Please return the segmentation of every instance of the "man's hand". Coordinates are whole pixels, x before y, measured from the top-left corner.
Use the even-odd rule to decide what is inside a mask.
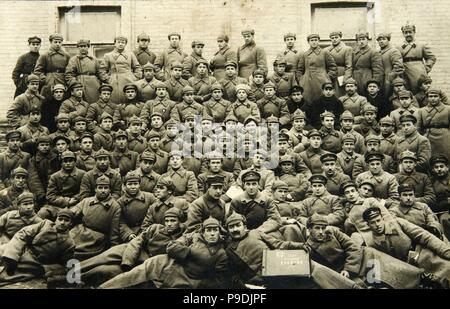
[[[14,275],[15,271],[16,271],[18,262],[12,259],[6,257],[2,257],[2,261],[5,267],[7,274],[10,276]]]
[[[342,270],[340,273],[341,275],[347,278],[351,277],[350,276],[349,272],[345,270]]]

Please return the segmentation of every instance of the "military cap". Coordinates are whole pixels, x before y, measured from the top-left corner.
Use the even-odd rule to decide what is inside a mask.
[[[357,40],[361,38],[365,38],[369,39],[369,33],[367,32],[360,32],[355,35],[356,39]]]
[[[308,134],[308,138],[310,138],[314,136],[317,136],[322,138],[322,136],[320,132],[316,129],[313,129],[309,131]]]
[[[405,83],[404,79],[403,79],[399,77],[398,77],[394,79],[393,78],[392,84],[393,86],[398,85],[404,85]]]
[[[249,93],[250,89],[250,87],[248,85],[244,84],[238,84],[238,86],[237,84],[235,88],[237,93],[239,90],[243,90],[246,91],[247,95]]]
[[[427,83],[432,83],[432,80],[430,76],[426,75],[421,75],[418,80],[418,86],[422,86],[422,84]]]
[[[249,27],[244,28],[241,32],[242,35],[244,35],[247,33],[251,33],[250,34],[254,35],[255,33],[254,29]]]
[[[141,178],[141,175],[135,171],[130,171],[125,175],[124,180],[125,184],[128,181],[132,180],[136,180],[140,182]]]
[[[113,116],[110,114],[106,112],[103,112],[100,117],[100,122],[104,119],[109,119],[107,118],[112,119],[113,119]]]
[[[404,115],[400,116],[399,120],[400,122],[401,123],[408,122],[410,121],[415,124],[416,122],[417,124],[417,119],[414,115],[408,114],[410,115]]]
[[[402,32],[409,31],[411,31],[416,32],[416,28],[415,25],[409,22],[407,22],[406,25],[402,26],[401,29]]]
[[[225,226],[226,224],[227,228],[230,224],[233,224],[239,222],[244,222],[242,223],[246,224],[246,218],[242,215],[235,212],[233,212],[226,220]]]
[[[107,175],[103,175],[99,177],[96,180],[96,185],[110,185],[110,181],[109,177],[105,176]]]
[[[172,32],[168,34],[168,40],[170,40],[170,37],[173,36],[178,36],[181,41],[181,34],[177,32]]]
[[[126,137],[128,140],[128,136],[127,132],[123,131],[125,130],[119,129],[118,131],[113,134],[115,140],[116,139],[119,137]]]
[[[320,35],[318,34],[311,34],[307,36],[307,41],[308,41],[313,38],[316,38],[320,40]]]
[[[225,68],[229,66],[233,66],[235,68],[239,67],[238,66],[236,62],[234,61],[227,61],[225,64]]]
[[[16,200],[18,204],[19,204],[26,201],[30,201],[34,202],[35,198],[33,193],[28,191],[24,191],[18,196]]]
[[[321,183],[325,185],[327,183],[327,179],[324,175],[320,174],[313,174],[309,179],[309,181],[311,184],[316,183]]]
[[[193,48],[198,45],[205,46],[205,45],[204,41],[198,40],[194,40],[193,42],[192,40],[191,47]]]
[[[292,38],[296,39],[296,34],[291,32],[287,33],[284,35],[284,40],[286,40],[287,38],[294,37]]]
[[[122,41],[128,42],[128,40],[126,36],[122,35],[119,35],[114,38],[114,43],[115,43],[119,40],[124,40]]]
[[[61,34],[57,33],[54,33],[49,36],[49,41],[51,42],[56,39],[58,39],[62,41],[63,41],[63,36]]]
[[[354,135],[350,133],[347,133],[343,135],[341,141],[342,139],[342,143],[346,142],[347,141],[353,141],[351,142],[356,143],[356,139],[355,135]]]
[[[130,83],[126,84],[123,88],[123,92],[127,92],[125,91],[129,89],[134,89],[137,93],[138,89],[137,85],[136,85],[133,83]]]
[[[12,170],[11,175],[12,178],[16,176],[24,176],[28,177],[29,174],[27,170],[21,166],[18,167]]]
[[[211,86],[211,92],[215,90],[220,90],[222,91],[223,89],[221,84],[217,82],[215,83]]]
[[[337,155],[333,153],[328,153],[324,154],[320,156],[320,160],[322,163],[330,161],[336,162],[337,160]]]
[[[71,220],[73,219],[74,215],[73,211],[68,208],[63,208],[59,210],[57,214],[57,217],[65,217]]]
[[[74,124],[78,122],[87,122],[86,118],[80,115],[77,115],[73,120],[73,122]]]
[[[28,38],[28,44],[35,43],[39,43],[39,45],[42,41],[39,37],[35,36]]]
[[[139,42],[141,40],[146,40],[150,41],[150,36],[146,33],[142,33],[138,35],[137,38],[137,42]]]
[[[391,37],[391,34],[389,33],[379,33],[377,36],[377,40],[379,40],[381,38],[385,38],[390,41]]]
[[[267,116],[266,122],[269,123],[279,123],[279,118],[272,115],[271,114],[268,118]]]
[[[371,186],[374,191],[376,186],[375,182],[372,179],[368,178],[364,178],[361,182],[359,186],[360,187],[364,186],[362,185],[367,185]]]
[[[159,111],[155,110],[153,110],[152,114],[151,112],[150,118],[152,118],[156,116],[161,117],[159,118],[163,118],[162,112],[161,114]]]
[[[206,153],[205,156],[206,160],[221,159],[225,156],[220,152],[217,150]],[[223,137],[227,138],[227,134],[226,133],[219,136],[219,138],[223,138]]]
[[[294,157],[290,155],[284,155],[280,157],[279,162],[280,164],[285,162],[289,162],[293,164],[294,164]]]
[[[58,122],[63,120],[68,121],[70,120],[70,118],[68,114],[66,113],[60,113],[55,117],[55,121]]]
[[[226,123],[230,121],[236,122],[237,124],[238,120],[235,115],[230,113],[230,114],[227,115],[224,121],[224,123]]]
[[[436,88],[430,88],[427,93],[427,96],[431,94],[436,94],[441,95],[441,90]]]
[[[402,90],[398,92],[398,95],[399,99],[404,98],[410,98],[412,97],[412,93],[410,91],[406,90]]]
[[[50,145],[51,141],[51,137],[49,135],[43,134],[45,135],[41,135],[37,137],[36,141],[36,145],[39,145],[41,143],[49,143]]]
[[[378,207],[370,207],[364,211],[362,215],[363,219],[366,221],[368,221],[377,217],[381,215],[381,209]]]
[[[128,119],[128,124],[133,124],[137,123],[138,124],[142,124],[142,119],[139,117],[135,115],[134,115]]]
[[[144,151],[144,152],[140,154],[140,160],[143,161],[141,160],[146,160],[154,162],[156,162],[156,157],[155,153],[154,153],[150,151]],[[159,135],[158,136],[159,138]]]
[[[275,191],[277,189],[282,189],[289,190],[289,187],[287,183],[281,180],[275,180],[272,186],[272,190]]]
[[[294,120],[297,119],[305,119],[306,117],[304,112],[300,109],[296,109],[292,115],[292,119]]]
[[[222,35],[218,35],[217,40],[218,41],[222,41],[229,42],[229,38],[228,35],[224,34],[220,34]]]
[[[34,74],[29,74],[31,75],[28,75],[27,79],[27,83],[34,82],[39,82],[40,80],[38,76]]]
[[[81,46],[84,45],[90,46],[90,40],[85,39],[81,39],[77,41],[77,46]]]
[[[208,61],[207,61],[204,59],[200,59],[195,63],[195,67],[197,67],[201,64],[205,64],[209,69],[209,65]]]
[[[394,121],[390,116],[386,116],[380,119],[380,125],[387,124],[393,126],[394,126]]]
[[[334,89],[333,83],[331,82],[324,82],[322,85],[322,90],[323,90],[327,89],[325,88]]]
[[[415,161],[417,161],[417,157],[415,153],[409,150],[404,150],[406,151],[401,152],[399,156],[399,160],[402,161],[404,159],[411,159]]]
[[[175,120],[172,118],[170,118],[165,124],[165,126],[166,128],[175,127],[173,126],[178,127],[179,123]]]
[[[190,112],[186,114],[184,118],[184,120],[193,119],[195,119],[196,116],[197,115],[192,112]]]
[[[101,149],[96,152],[95,153],[95,159],[97,159],[101,157],[106,157],[110,158],[110,153],[102,147]]]
[[[14,131],[10,131],[6,133],[5,137],[6,141],[8,141],[13,138],[18,138],[19,140],[22,136],[22,133],[21,132],[17,130],[12,130]]]
[[[149,62],[147,62],[143,67],[142,65],[142,70],[145,71],[147,69],[155,70],[155,66]]]
[[[87,132],[86,132],[84,133],[83,133],[80,139],[80,141],[81,141],[86,138],[88,138],[92,140],[93,142],[94,138],[93,135],[91,133]]]
[[[57,141],[62,140],[64,140],[69,146],[72,142],[73,141],[69,138],[63,135],[57,135],[53,137],[53,145],[56,145]]]
[[[266,72],[263,70],[258,68],[254,70],[252,74],[253,78],[256,75],[262,75],[264,77],[266,76]]]
[[[172,150],[169,154],[168,158],[170,158],[174,156],[181,156],[179,157],[184,158],[183,152],[179,150]]]
[[[329,35],[330,39],[332,36],[338,36],[342,37],[343,35],[341,31],[332,31]]]
[[[67,89],[64,85],[60,84],[55,84],[55,85],[51,87],[51,89],[52,93],[57,90],[63,90],[65,92]]]
[[[179,219],[181,222],[184,217],[185,216],[182,211],[182,210],[177,207],[172,207],[168,209],[164,212],[164,218],[170,217],[174,217]]]
[[[354,181],[348,180],[350,181],[345,181],[345,182],[341,184],[340,189],[341,194],[344,194],[345,189],[350,188],[348,187],[352,187],[357,188],[357,187]]]
[[[258,121],[254,116],[250,115],[246,117],[243,124],[244,124],[244,126],[248,123],[253,121],[254,122],[257,124],[258,124]]]
[[[168,177],[160,177],[157,182],[156,185],[157,186],[163,186],[173,191],[175,187],[174,186],[172,179]]]
[[[79,88],[83,88],[83,85],[79,82],[76,80],[72,80],[68,85],[68,89],[69,91],[73,89]]]
[[[365,83],[366,88],[371,84],[373,83],[377,85],[379,89],[381,86],[381,85],[379,81],[374,79],[369,79],[366,83],[366,85]]]
[[[222,175],[211,175],[207,177],[206,182],[209,186],[216,185],[223,185],[225,180],[225,177]]]
[[[376,114],[378,112],[378,108],[369,103],[367,104],[365,104],[362,108],[362,114],[369,112],[372,112]]]
[[[344,82],[344,85],[351,84],[358,86],[357,85],[357,81],[354,79],[350,77],[351,78],[347,78]]]
[[[171,65],[171,69],[175,68],[179,68],[183,69],[183,67],[182,63],[178,61],[174,61]]]
[[[354,115],[348,110],[346,110],[341,114],[340,118],[341,122],[343,120],[354,120]]]
[[[272,82],[271,81],[267,82],[265,85],[264,83],[263,89],[271,88],[276,89],[276,85]]]
[[[253,153],[255,155],[259,155],[264,158],[267,158],[268,156],[268,154],[266,150],[259,148],[257,149],[255,149]]]
[[[107,84],[103,84],[99,86],[98,91],[100,94],[103,91],[107,91],[111,92],[113,91],[113,87],[111,85]]]
[[[70,151],[64,151],[61,155],[61,160],[68,158],[76,159],[76,154],[74,152]]]
[[[323,119],[326,117],[332,117],[334,120],[335,116],[332,112],[330,112],[325,110],[324,112],[320,114],[320,118]]]
[[[156,81],[155,81],[154,85],[155,89],[162,88],[167,89],[167,85],[163,82],[158,80]]]
[[[443,163],[448,165],[449,163],[447,156],[443,154],[436,154],[432,156],[429,161],[430,162],[430,166],[432,166],[437,163]]]
[[[408,192],[412,191],[415,192],[415,188],[408,183],[403,183],[398,186],[398,191],[400,195],[403,192]]]
[[[369,163],[370,162],[375,160],[379,161],[383,161],[384,159],[384,157],[382,153],[376,152],[370,152],[366,154],[365,155],[365,162]]]
[[[153,138],[157,138],[156,137],[160,139],[161,139],[161,137],[160,133],[157,132],[153,130],[151,130],[147,136],[147,139],[150,140]]]
[[[287,62],[285,58],[281,56],[277,56],[279,57],[275,57],[277,58],[275,59],[273,64],[274,66],[282,64],[287,65]]]
[[[251,170],[249,170],[244,173],[241,178],[243,183],[253,181],[257,181],[258,183],[261,178],[260,172],[259,174],[258,172]]]
[[[326,217],[323,215],[316,213],[315,213],[307,219],[307,227],[310,228],[315,225],[322,225],[326,226],[328,225],[328,221]]]
[[[195,91],[191,86],[187,85],[183,88],[182,93],[183,95],[187,93],[194,93]]]
[[[211,115],[207,114],[206,114],[202,117],[201,121],[203,122],[204,121],[209,121],[213,122],[214,120],[214,119]]]

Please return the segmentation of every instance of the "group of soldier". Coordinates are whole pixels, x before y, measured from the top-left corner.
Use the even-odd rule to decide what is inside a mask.
[[[284,36],[286,47],[273,61],[273,73],[269,75],[265,50],[255,44],[253,28],[241,31],[245,43],[234,52],[228,45],[228,35],[217,36],[218,50],[209,62],[203,56],[204,41],[194,40],[190,56],[180,48],[181,34],[169,33],[169,47],[157,55],[149,49],[150,37],[144,33],[137,37],[138,47],[132,52],[126,51],[127,37],[116,36],[114,50],[99,60],[89,55],[90,40],[78,40],[78,55],[71,57],[62,49],[63,36],[51,34],[49,51],[39,55],[40,37],[29,38],[30,52],[20,57],[12,74],[17,90],[6,116],[13,129],[6,133],[7,149],[0,153],[0,232],[0,285],[43,276],[49,287],[70,285],[67,275],[75,259],[80,277],[76,287],[92,286],[106,288],[144,287],[161,288],[244,288],[254,286],[304,288],[448,288],[450,284],[450,171],[450,107],[445,93],[434,87],[428,74],[437,60],[427,45],[415,41],[416,26],[408,24],[401,29],[405,39],[403,45],[394,48],[387,33],[376,35],[380,50],[370,47],[368,33],[356,33],[356,50],[343,43],[341,31],[330,33],[331,47],[321,48],[319,34],[308,35],[309,50],[302,52],[295,48],[296,35],[290,32]],[[311,259],[311,277],[269,278],[262,275],[264,250],[307,250]]]

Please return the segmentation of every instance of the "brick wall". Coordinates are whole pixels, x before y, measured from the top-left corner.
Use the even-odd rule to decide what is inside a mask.
[[[230,37],[230,45],[235,49],[242,44],[240,30],[247,25],[254,27],[256,34],[255,39],[257,44],[265,48],[270,68],[277,52],[284,47],[283,34],[291,31],[297,33],[297,46],[301,49],[307,49],[306,36],[311,30],[311,4],[328,2],[333,0],[285,0],[281,1],[271,0],[161,0],[107,1],[82,0],[81,5],[122,5],[122,33],[130,37],[128,48],[135,48],[137,35],[143,31],[149,33],[152,39],[151,48],[158,52],[167,46],[167,34],[172,31],[179,31],[182,35],[182,45],[185,51],[191,53],[190,41],[199,38],[206,42],[205,57],[209,60],[216,50],[216,36],[220,33],[228,33]],[[446,72],[450,66],[450,21],[445,14],[450,8],[450,0],[374,0],[375,19],[372,25],[374,33],[385,31],[392,32],[392,43],[401,45],[402,39],[400,28],[409,19],[417,25],[417,41],[429,43],[439,60],[431,73],[436,85],[450,93],[450,80],[446,78]],[[0,1],[0,33],[2,40],[0,47],[0,117],[3,117],[12,100],[14,88],[11,78],[11,73],[18,56],[28,50],[26,40],[29,36],[37,35],[43,38],[42,52],[48,48],[48,35],[57,29],[57,5],[76,5],[79,1]],[[348,0],[344,2],[362,2],[360,1]]]

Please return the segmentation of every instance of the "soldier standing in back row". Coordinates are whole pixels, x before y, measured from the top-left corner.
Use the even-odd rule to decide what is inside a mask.
[[[181,35],[178,33],[171,33],[167,36],[170,43],[169,47],[157,56],[154,63],[157,74],[157,78],[164,81],[170,79],[170,71],[172,68],[172,63],[177,62],[183,63],[184,59],[187,55],[180,47]]]
[[[391,34],[385,33],[380,33],[377,37],[377,41],[380,47],[380,51],[382,59],[382,63],[384,68],[384,83],[383,87],[384,91],[384,95],[387,99],[391,95],[392,91],[391,87],[391,83],[393,80],[404,72],[403,64],[403,60],[401,55],[397,48],[390,45]]]
[[[254,38],[255,30],[246,28],[241,32],[245,42],[245,44],[239,47],[237,51],[237,58],[239,69],[239,77],[242,77],[248,79],[256,69],[262,69],[266,75],[268,70],[267,63],[266,54],[264,49],[260,47],[257,47]]]
[[[139,45],[133,52],[135,55],[140,65],[143,66],[148,63],[153,64],[155,64],[154,63],[156,59],[156,54],[153,52],[149,50],[148,46],[151,40],[149,35],[145,33],[140,33],[137,38],[137,41]]]
[[[39,56],[39,50],[41,46],[41,39],[35,36],[29,38],[28,41],[30,52],[24,54],[19,57],[12,73],[12,78],[16,87],[14,98],[26,91],[27,79],[28,75],[32,73],[36,64],[37,60]]]
[[[295,47],[296,38],[296,34],[292,33],[288,33],[284,35],[284,41],[286,45],[286,49],[279,53],[278,52],[277,58],[283,58],[285,59],[287,63],[285,72],[294,74],[297,70],[298,56],[299,58],[300,53]]]
[[[210,62],[210,68],[213,73],[213,77],[215,77],[217,81],[221,81],[225,76],[226,63],[233,62],[237,63],[237,55],[235,51],[232,51],[228,45],[229,39],[228,35],[220,35],[217,37],[217,41],[219,49],[214,55]]]

